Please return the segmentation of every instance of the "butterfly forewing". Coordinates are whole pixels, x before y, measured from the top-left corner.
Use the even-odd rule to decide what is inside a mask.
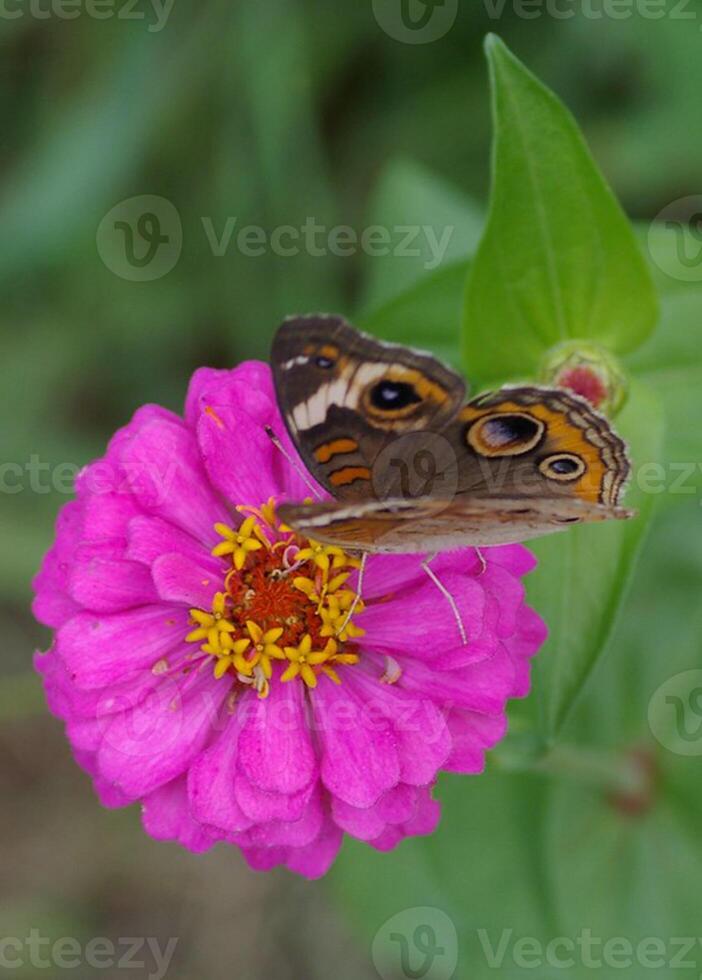
[[[278,401],[289,432],[311,474],[338,500],[365,500],[400,492],[402,479],[401,450],[393,451],[393,444],[407,434],[439,434],[464,403],[465,385],[461,378],[430,355],[377,341],[353,328],[341,317],[310,316],[287,319],[276,334],[272,351],[272,363]]]

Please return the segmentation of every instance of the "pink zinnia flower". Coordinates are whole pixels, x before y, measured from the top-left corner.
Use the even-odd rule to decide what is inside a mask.
[[[238,845],[254,869],[283,865],[311,878],[326,873],[346,832],[386,851],[407,836],[432,832],[440,815],[431,791],[439,770],[480,773],[486,751],[506,733],[506,700],[528,692],[529,659],[546,637],[541,619],[525,605],[521,577],[535,565],[529,551],[518,545],[483,549],[466,549],[439,556],[432,566],[456,602],[470,641],[463,646],[450,605],[421,568],[421,555],[369,557],[361,601],[350,619],[359,562],[340,550],[302,539],[275,520],[275,501],[304,499],[309,494],[300,477],[263,430],[271,425],[294,457],[277,408],[268,366],[251,362],[230,371],[202,369],[192,379],[183,419],[157,406],[144,406],[112,440],[105,457],[83,469],[77,481],[77,496],[59,514],[56,540],[36,579],[35,616],[56,631],[52,649],[36,658],[51,710],[63,720],[77,761],[91,776],[102,804],[113,808],[140,801],[147,833],[201,852],[220,840]]]

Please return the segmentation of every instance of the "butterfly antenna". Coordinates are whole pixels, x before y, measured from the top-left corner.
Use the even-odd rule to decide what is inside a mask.
[[[342,625],[337,631],[337,636],[341,635],[346,628],[362,599],[363,582],[367,559],[367,553],[363,551],[359,571],[358,581],[356,589],[356,594],[349,609]]]
[[[317,499],[321,499],[321,495],[316,487],[309,478],[309,476],[299,464],[287,451],[271,426],[265,425],[264,430],[274,446],[278,450]]]
[[[464,646],[468,644],[468,640],[465,628],[457,605],[453,597],[429,566],[432,561],[438,556],[434,553],[430,558],[422,562],[421,566],[429,578],[445,598],[449,604],[456,620],[461,639]]]

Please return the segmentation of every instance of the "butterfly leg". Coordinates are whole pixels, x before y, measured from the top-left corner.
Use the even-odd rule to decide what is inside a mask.
[[[264,430],[275,448],[279,451],[312,493],[318,499],[322,499],[318,489],[312,482],[307,474],[299,464],[287,451],[271,426],[265,425]]]
[[[361,600],[362,600],[363,582],[367,559],[367,553],[363,552],[361,558],[357,587],[356,588],[356,593],[342,625],[337,631],[337,635],[341,635],[346,628]]]
[[[442,583],[430,567],[430,563],[437,557],[437,553],[433,553],[429,558],[422,562],[421,567],[433,583],[445,598],[450,606],[456,621],[463,645],[467,645],[468,639],[464,625],[458,608],[454,598]]]
[[[474,550],[477,557],[479,561],[481,566],[481,571],[479,572],[479,576],[485,573],[487,569],[487,562],[482,553],[480,549],[476,547]]]

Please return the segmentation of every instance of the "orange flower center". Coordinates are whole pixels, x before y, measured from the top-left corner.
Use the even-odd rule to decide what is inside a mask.
[[[255,686],[261,698],[268,695],[276,661],[281,661],[280,682],[288,682],[298,677],[309,688],[315,687],[321,673],[340,684],[337,666],[355,664],[359,658],[353,640],[364,632],[354,624],[352,616],[363,609],[363,603],[346,582],[360,563],[340,549],[305,539],[277,521],[272,500],[259,508],[239,507],[238,511],[250,513],[236,529],[220,523],[215,527],[222,540],[213,550],[213,555],[223,559],[223,588],[214,595],[211,609],[190,609],[192,629],[185,639],[199,645],[200,653],[212,659],[216,678],[228,677],[235,683]]]

